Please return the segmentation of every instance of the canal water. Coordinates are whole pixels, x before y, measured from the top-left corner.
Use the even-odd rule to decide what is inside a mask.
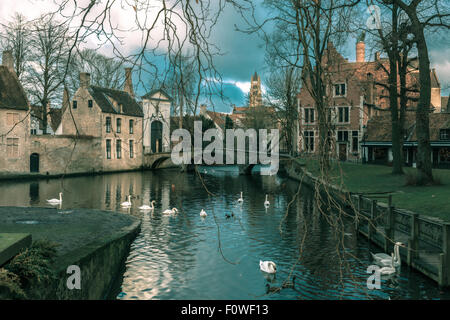
[[[330,225],[329,213],[321,213],[315,205],[313,192],[305,186],[301,187],[299,197],[288,206],[298,188],[298,183],[282,176],[261,176],[257,172],[250,176],[240,176],[236,167],[209,167],[200,169],[203,180],[194,174],[180,174],[178,170],[169,170],[125,173],[35,181],[1,182],[0,206],[47,206],[45,199],[54,198],[63,190],[63,209],[76,208],[91,208],[116,211],[137,216],[143,221],[141,231],[133,243],[122,274],[111,294],[111,299],[345,299],[450,299],[450,291],[441,291],[434,282],[403,265],[396,276],[381,279],[381,289],[367,289],[367,267],[372,264],[369,252],[382,252],[379,248],[357,236],[350,222],[345,225],[345,236],[336,233]],[[277,266],[276,276],[272,277],[260,272],[259,260],[272,260]],[[152,199],[156,201],[155,210],[151,212],[139,212],[138,205],[149,204]],[[131,209],[122,209],[120,205],[129,193],[133,196]],[[163,216],[162,211],[175,207],[180,211],[176,216]],[[267,210],[263,203],[267,193],[270,206]],[[237,201],[242,190],[244,201],[241,206]],[[203,208],[209,215],[202,219],[199,214]],[[344,239],[340,246],[338,239]],[[283,287],[284,282],[292,284]]]

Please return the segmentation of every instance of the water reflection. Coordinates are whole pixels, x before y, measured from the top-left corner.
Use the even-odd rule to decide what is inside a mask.
[[[141,232],[133,243],[127,261],[122,283],[116,289],[111,298],[128,299],[338,299],[342,298],[361,299],[413,299],[449,298],[448,292],[441,293],[433,282],[404,266],[399,276],[382,280],[382,290],[368,290],[366,286],[367,277],[366,268],[371,263],[369,251],[374,249],[363,239],[358,239],[351,223],[345,226],[346,236],[342,240],[348,254],[345,265],[342,261],[343,253],[336,249],[340,240],[316,206],[312,191],[305,187],[301,188],[300,195],[287,210],[288,204],[297,190],[298,183],[276,176],[239,176],[237,169],[215,168],[202,174],[206,186],[215,196],[208,195],[197,175],[181,174],[177,171],[139,172],[27,182],[1,182],[0,205],[31,206],[49,207],[45,199],[55,198],[60,191],[64,193],[62,209],[81,208],[92,208],[116,211],[137,216],[142,220]],[[277,262],[278,270],[276,277],[267,278],[259,271],[259,260],[271,260]],[[267,294],[268,284],[270,288],[281,286],[288,277],[296,277],[296,286]],[[142,212],[137,207],[149,203],[156,200],[155,210]],[[175,207],[181,211],[175,216],[163,216],[162,211]],[[128,195],[132,196],[132,207],[123,209],[120,205]],[[209,215],[204,219],[200,218],[199,213],[203,207]],[[263,207],[266,193],[271,204],[269,208]],[[236,203],[242,190],[244,199],[242,204]]]

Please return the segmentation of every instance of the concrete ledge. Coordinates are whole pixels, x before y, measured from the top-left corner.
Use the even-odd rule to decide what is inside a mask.
[[[31,234],[19,233],[0,233],[0,267],[7,262],[16,255],[23,249],[30,246],[32,242]]]
[[[47,239],[60,245],[57,249],[57,256],[52,266],[55,277],[52,281],[32,288],[31,292],[26,292],[30,299],[104,299],[107,295],[113,282],[117,277],[128,255],[130,246],[140,230],[140,219],[126,214],[101,210],[77,209],[61,210],[54,208],[0,207],[0,232],[23,232],[30,233],[34,240]],[[67,280],[71,275],[66,273],[67,268],[72,265],[79,266],[81,273],[81,290],[70,290],[67,286]]]

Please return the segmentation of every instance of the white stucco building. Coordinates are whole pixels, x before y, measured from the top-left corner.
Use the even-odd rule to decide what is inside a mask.
[[[155,90],[148,93],[142,97],[142,106],[144,115],[143,126],[143,140],[144,154],[163,152],[170,152],[170,117],[172,98],[167,93],[162,90]]]

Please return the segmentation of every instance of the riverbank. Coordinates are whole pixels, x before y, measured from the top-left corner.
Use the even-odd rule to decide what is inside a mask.
[[[130,215],[99,210],[81,209],[60,210],[55,208],[0,207],[0,233],[28,233],[32,235],[33,241],[45,239],[58,244],[56,257],[52,265],[52,270],[57,278],[43,288],[35,288],[27,294],[33,299],[102,299],[108,294],[111,285],[118,274],[127,256],[131,244],[139,232],[140,228],[140,220]],[[81,290],[69,290],[66,284],[68,276],[67,268],[72,265],[80,266],[81,273]]]
[[[393,206],[392,195],[387,196],[383,195],[385,203],[379,201],[381,196],[371,193],[363,195],[360,191],[353,191],[345,185],[345,177],[360,177],[353,180],[367,180],[366,185],[370,185],[371,175],[360,171],[368,170],[360,165],[340,163],[333,165],[332,171],[335,175],[328,182],[328,190],[334,198],[347,207],[351,208],[358,217],[355,221],[356,230],[370,241],[383,248],[386,253],[392,252],[393,243],[400,242],[406,246],[400,249],[400,254],[407,264],[437,282],[439,286],[446,287],[450,286],[450,223],[444,222],[438,218]],[[315,163],[295,160],[291,163],[287,170],[289,177],[311,186],[315,187],[320,180]],[[323,186],[318,189],[323,190]]]
[[[341,186],[345,190],[352,193],[388,193],[392,194],[392,205],[401,208],[413,211],[419,214],[440,219],[446,222],[450,222],[450,202],[448,199],[450,192],[450,170],[440,169],[434,169],[432,174],[440,180],[441,185],[427,186],[407,186],[408,175],[413,175],[417,170],[409,167],[404,168],[405,175],[391,175],[392,168],[387,166],[339,162],[333,162],[331,170],[331,183]],[[297,160],[302,164],[314,175],[318,175],[318,167],[316,161],[303,161]]]

